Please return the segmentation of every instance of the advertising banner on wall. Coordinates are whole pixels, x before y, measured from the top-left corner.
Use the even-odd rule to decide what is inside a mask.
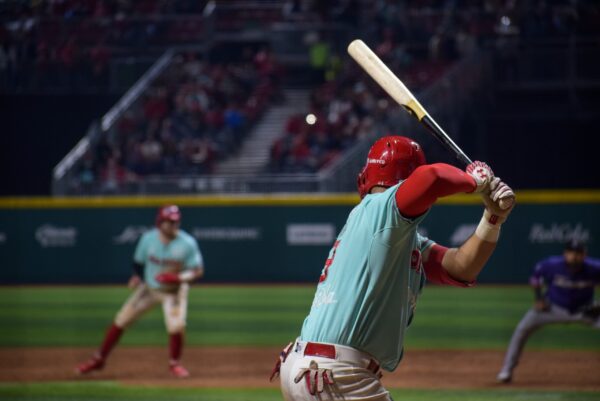
[[[248,206],[183,206],[182,228],[198,240],[206,265],[205,282],[317,282],[328,252],[352,207],[348,205],[319,205],[295,206],[252,205]],[[134,248],[142,233],[153,227],[155,208],[149,207],[39,208],[0,208],[0,259],[4,263],[0,273],[0,283],[122,283],[129,277]],[[600,235],[600,204],[524,204],[516,208],[503,228],[497,250],[480,276],[479,282],[500,283],[526,283],[532,268],[537,261],[547,256],[561,253],[563,242],[574,237],[590,241],[590,255],[599,255],[596,242]],[[419,231],[440,244],[451,247],[460,245],[473,233],[482,213],[482,207],[477,205],[439,205],[432,208]]]

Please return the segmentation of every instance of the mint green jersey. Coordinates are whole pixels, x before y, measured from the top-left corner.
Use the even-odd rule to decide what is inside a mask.
[[[155,228],[143,234],[138,243],[134,255],[134,262],[144,265],[144,281],[151,288],[161,288],[161,284],[156,281],[155,276],[158,274],[168,272],[179,272],[188,269],[197,268],[203,266],[203,259],[196,239],[180,228],[176,237],[167,244],[164,244],[160,239],[159,230]]]
[[[304,322],[300,338],[305,341],[329,343],[349,346],[367,352],[376,358],[384,369],[391,371],[396,368],[402,356],[405,331],[412,318],[425,278],[420,254],[434,243],[417,233],[418,224],[424,219],[425,214],[414,219],[403,218],[398,210],[394,194],[401,183],[381,193],[369,194],[352,210],[333,247],[325,264],[309,314]]]

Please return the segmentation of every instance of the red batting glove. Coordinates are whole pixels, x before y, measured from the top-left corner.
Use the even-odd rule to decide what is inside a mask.
[[[157,281],[162,284],[179,284],[181,281],[178,274],[176,273],[161,273],[155,276],[156,281]]]

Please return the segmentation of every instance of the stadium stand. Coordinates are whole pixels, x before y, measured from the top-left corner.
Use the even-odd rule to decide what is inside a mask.
[[[369,137],[404,129],[413,132],[415,127],[398,117],[398,108],[345,54],[345,45],[356,36],[365,39],[388,65],[397,72],[455,138],[482,157],[493,157],[498,150],[480,138],[483,125],[496,135],[532,130],[555,132],[554,126],[587,128],[594,117],[591,113],[597,98],[597,38],[600,33],[600,6],[594,1],[516,2],[497,0],[478,1],[394,0],[341,0],[330,3],[276,0],[248,2],[230,1],[63,1],[30,2],[10,1],[0,3],[0,90],[4,93],[45,92],[122,92],[124,83],[134,89],[88,132],[82,147],[76,147],[55,170],[56,191],[66,194],[199,190],[195,185],[164,186],[166,180],[211,177],[225,182],[232,177],[216,177],[223,174],[239,174],[239,170],[220,167],[254,157],[260,168],[245,172],[263,176],[261,180],[289,182],[290,175],[313,180],[311,186],[296,186],[297,190],[349,190],[350,182],[334,184],[337,172],[351,167]],[[585,110],[548,126],[526,120],[501,100],[509,96],[513,105],[522,105],[540,93],[548,99],[569,98],[568,109]],[[266,160],[248,153],[244,144],[262,128],[256,123],[277,105],[306,98],[275,129],[276,135],[264,136],[258,147],[267,150]],[[122,80],[124,66],[134,63],[145,66],[153,59],[151,78],[136,80],[140,74]],[[444,152],[430,145],[433,160],[444,160]],[[251,191],[252,185],[235,183],[234,190]],[[527,77],[535,75],[539,81],[533,86],[525,84]],[[554,106],[542,101],[538,114]],[[484,81],[492,89],[480,94]],[[150,191],[148,182],[162,182]],[[563,54],[565,62],[552,62]],[[431,138],[418,138],[428,146]],[[208,192],[213,187],[200,184]]]

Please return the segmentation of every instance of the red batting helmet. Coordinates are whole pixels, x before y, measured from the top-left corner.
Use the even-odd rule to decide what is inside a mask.
[[[358,176],[358,191],[362,199],[375,186],[391,187],[396,184],[401,180],[406,179],[417,167],[426,163],[424,154],[420,145],[416,142],[409,138],[401,136],[387,136],[379,139],[373,144],[368,154],[366,163],[362,170]]]
[[[165,205],[158,210],[156,218],[156,224],[157,226],[164,221],[167,220],[178,222],[181,220],[181,213],[177,205]]]

